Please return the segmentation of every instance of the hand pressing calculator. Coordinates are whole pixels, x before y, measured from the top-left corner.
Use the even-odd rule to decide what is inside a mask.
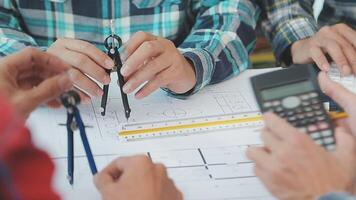
[[[317,74],[315,68],[311,65],[295,65],[286,69],[275,71],[252,77],[251,80],[252,86],[258,103],[262,112],[266,112],[271,111],[288,121],[292,125],[297,128],[302,132],[306,133],[318,144],[328,150],[333,150],[335,147],[334,127],[329,116],[324,107],[321,98],[322,94],[317,81]]]

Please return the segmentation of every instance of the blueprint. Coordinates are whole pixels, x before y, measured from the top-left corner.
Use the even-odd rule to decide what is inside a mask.
[[[343,85],[344,87],[353,92],[356,93],[356,79],[355,75],[342,76],[340,72],[334,63],[328,72],[330,79]]]
[[[265,188],[253,174],[253,165],[245,156],[245,151],[250,145],[260,145],[259,133],[262,126],[245,127],[202,134],[132,141],[128,142],[119,140],[117,133],[121,124],[126,123],[117,86],[111,84],[107,112],[105,117],[100,116],[100,99],[94,99],[90,104],[79,106],[84,122],[87,126],[87,135],[99,170],[116,158],[137,154],[144,154],[149,156],[153,161],[162,163],[167,166],[169,176],[174,180],[178,188],[183,192],[185,199],[273,199]],[[236,113],[257,112],[258,110],[249,82],[250,76],[269,71],[270,70],[248,70],[237,77],[220,84],[210,86],[186,100],[179,100],[168,96],[162,91],[158,91],[144,100],[136,100],[131,97],[129,101],[132,111],[132,116],[128,123],[173,120],[196,117],[212,116]],[[49,153],[56,165],[54,186],[64,199],[101,199],[92,182],[92,176],[88,166],[79,134],[75,134],[75,174],[73,187],[68,184],[66,177],[66,139],[66,129],[63,125],[66,120],[66,113],[64,109],[54,110],[42,107],[35,111],[28,120],[28,124],[32,131],[35,143]]]

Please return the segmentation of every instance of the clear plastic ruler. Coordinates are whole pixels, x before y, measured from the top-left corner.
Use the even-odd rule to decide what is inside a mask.
[[[194,134],[198,134],[224,130],[231,129],[235,129],[244,127],[261,126],[263,125],[262,115],[258,112],[249,112],[247,113],[240,113],[225,115],[210,116],[197,118],[189,118],[177,120],[158,121],[154,122],[136,123],[130,123],[122,125],[121,129],[120,129],[118,134],[120,138],[127,141],[134,140],[138,140],[150,138],[154,138],[172,136],[184,136]]]

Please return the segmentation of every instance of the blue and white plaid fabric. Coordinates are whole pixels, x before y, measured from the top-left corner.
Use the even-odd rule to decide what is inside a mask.
[[[254,31],[259,15],[259,11],[251,1],[247,0],[109,0],[0,0],[0,54],[4,56],[13,53],[26,46],[34,46],[44,49],[48,48],[58,38],[71,38],[84,40],[94,44],[100,49],[104,50],[103,41],[109,35],[110,29],[109,25],[111,19],[115,19],[116,33],[121,36],[125,43],[136,31],[143,31],[172,40],[187,59],[191,60],[194,65],[198,82],[192,94],[206,85],[220,82],[238,74],[250,66],[249,53],[253,50],[256,38]],[[20,23],[22,18],[25,23]]]

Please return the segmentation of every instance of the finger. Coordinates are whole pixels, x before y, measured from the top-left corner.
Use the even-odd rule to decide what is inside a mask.
[[[349,69],[344,69],[342,70],[346,70],[346,72],[344,72],[344,74],[348,74],[352,73],[355,74],[356,72],[356,52],[353,46],[349,45],[348,46],[350,47],[343,47],[343,51],[345,54],[348,60],[349,65],[351,66],[350,71],[347,71]]]
[[[94,183],[97,188],[97,189],[101,191],[104,188],[110,185],[116,181],[121,175],[123,172],[123,170],[119,167],[118,162],[120,162],[120,159],[117,159],[113,161],[102,170],[95,175],[94,178]]]
[[[288,122],[272,113],[269,112],[269,113],[264,114],[263,116],[265,123],[266,127],[271,133],[276,135],[276,136],[282,140],[286,140],[289,141],[293,140],[293,135],[298,131],[293,127],[288,123]]]
[[[350,27],[344,24],[338,24],[336,29],[335,27],[335,29],[339,34],[346,38],[348,42],[349,42],[354,46],[352,47],[356,48],[356,31],[354,30]]]
[[[58,56],[64,60],[69,64],[98,81],[99,82],[105,85],[110,83],[110,77],[106,71],[101,67],[90,59],[90,58],[83,54],[77,52],[71,51],[69,51],[65,49],[62,49],[57,51],[59,54]]]
[[[262,132],[260,136],[266,148],[268,148],[270,151],[275,152],[281,145],[281,141],[278,137],[278,136],[266,130],[262,131]]]
[[[102,67],[107,69],[111,69],[114,67],[114,63],[112,59],[107,55],[101,51],[95,46],[87,42],[81,40],[73,39],[59,39],[60,44],[64,46],[68,49],[78,52],[78,53],[86,55],[88,57],[98,65]]]
[[[72,89],[77,92],[79,94],[80,98],[80,103],[83,104],[89,104],[91,101],[91,97],[88,95],[83,91],[79,88],[75,87]]]
[[[328,71],[330,67],[330,65],[326,57],[321,49],[322,48],[316,47],[318,46],[314,46],[310,48],[311,56],[313,60],[321,70],[326,71]]]
[[[318,77],[320,86],[323,92],[330,97],[335,101],[343,108],[345,109],[348,114],[352,111],[354,102],[356,101],[356,96],[339,84],[334,82],[328,78],[327,74],[322,72],[321,72]]]
[[[158,40],[153,40],[151,41],[146,41],[141,44],[139,48],[137,48],[135,52],[133,52],[131,56],[128,58],[123,66],[120,71],[123,76],[129,76],[139,69],[140,66],[146,62],[147,62],[153,58],[151,57],[155,57],[161,54],[164,50],[162,46],[162,43]]]
[[[28,114],[40,105],[46,103],[51,100],[59,97],[62,93],[66,91],[72,87],[72,82],[69,77],[68,74],[64,74],[56,76],[55,76],[51,78],[44,81],[36,87],[30,90],[27,90],[21,93],[17,100],[18,103],[21,103],[19,107],[21,107],[22,112],[25,116]]]
[[[346,57],[348,62],[349,67],[351,67],[350,69],[352,70],[353,68],[356,69],[356,52],[354,48],[350,42],[344,37],[343,36],[343,31],[340,31],[339,25],[336,25],[331,28],[335,31],[330,31],[328,37],[331,38],[336,41],[340,45],[341,49]],[[346,70],[346,73],[348,69],[342,69],[345,70]]]
[[[163,54],[160,56],[155,58],[150,61],[144,66],[130,77],[128,79],[125,84],[123,88],[123,91],[128,94],[132,92],[145,82],[151,80],[157,74],[162,71],[169,66],[168,61],[167,63],[167,58],[168,57]]]
[[[348,162],[352,160],[351,158],[355,155],[356,146],[355,145],[355,137],[351,134],[347,132],[346,131],[344,128],[339,127],[335,129],[336,145],[336,150],[335,152],[338,157],[344,159]]]
[[[351,72],[351,68],[346,57],[345,56],[343,51],[339,44],[335,41],[334,40],[324,41],[325,44],[321,47],[326,50],[336,64],[342,72],[345,75],[350,73]]]
[[[46,73],[51,75],[58,74],[67,70],[70,69],[70,66],[58,58],[50,54],[41,51],[31,47],[28,47],[16,53],[11,55],[4,58],[6,65],[9,66],[10,73],[16,77],[17,76],[24,73],[39,74]]]
[[[53,108],[60,108],[61,107],[61,103],[56,99],[55,99],[53,100],[52,100],[46,103],[48,107]]]
[[[264,168],[264,167],[266,164],[270,163],[271,157],[270,155],[265,148],[261,147],[249,147],[246,152],[246,156],[256,164],[256,166],[258,166]]]
[[[131,54],[135,52],[138,47],[141,46],[142,43],[146,41],[156,40],[157,38],[157,37],[149,33],[146,33],[142,31],[139,31],[134,34],[124,46],[123,48],[123,52],[121,56],[122,60],[125,61],[126,61],[127,58],[131,56]]]
[[[69,71],[70,76],[76,86],[89,94],[93,96],[97,96],[99,97],[103,95],[103,91],[102,90],[98,85],[89,78],[82,73],[76,69],[73,69]]]
[[[155,76],[152,80],[147,83],[135,94],[135,98],[140,99],[147,97],[149,95],[159,88],[167,85],[169,81],[171,76],[173,75],[169,69],[167,69],[163,71]]]

